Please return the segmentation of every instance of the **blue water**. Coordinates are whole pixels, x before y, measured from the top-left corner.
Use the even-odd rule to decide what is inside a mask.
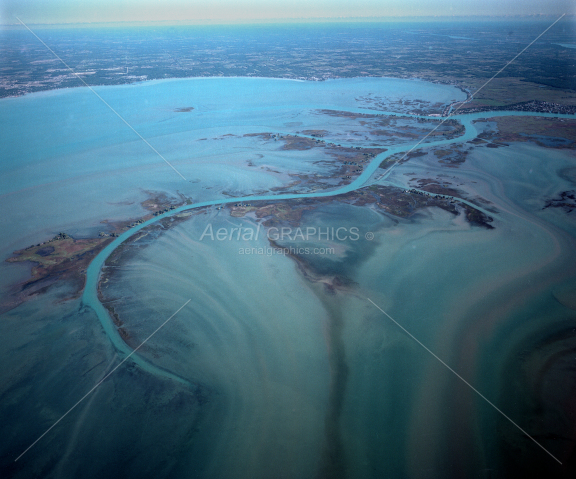
[[[318,152],[282,152],[275,143],[267,145],[258,139],[241,135],[260,132],[291,133],[307,129],[341,129],[342,119],[318,114],[316,110],[324,108],[373,113],[360,98],[370,93],[393,102],[403,98],[432,102],[462,100],[464,95],[455,88],[413,80],[381,79],[374,78],[308,82],[255,78],[201,78],[181,80],[154,81],[131,85],[94,88],[101,96],[187,178],[185,182],[87,88],[48,91],[0,101],[0,201],[3,211],[0,221],[0,257],[7,258],[16,249],[43,241],[63,230],[77,237],[93,236],[103,229],[102,220],[120,220],[144,215],[140,204],[150,191],[190,197],[196,202],[225,199],[227,194],[242,196],[277,188],[292,182],[288,174],[321,174],[326,167],[317,162],[326,158]],[[0,274],[0,289],[9,287],[10,275]],[[190,113],[177,113],[174,109],[194,107]]]
[[[500,390],[490,380],[496,372],[477,373],[475,362],[486,364],[481,347],[496,345],[505,332],[558,324],[567,312],[551,308],[553,314],[526,321],[534,304],[551,304],[551,288],[574,262],[572,231],[555,212],[539,210],[538,201],[571,186],[555,174],[571,165],[571,154],[527,145],[474,150],[454,175],[466,195],[487,198],[496,209],[494,231],[472,228],[461,218],[433,209],[402,221],[357,206],[334,203],[302,216],[303,226],[360,225],[377,233],[374,241],[342,245],[333,258],[323,258],[325,270],[334,270],[355,281],[351,294],[332,294],[303,278],[289,257],[241,257],[234,242],[199,242],[205,224],[254,226],[253,218],[233,219],[210,206],[247,201],[331,197],[375,183],[404,186],[414,171],[419,178],[447,172],[434,158],[418,157],[382,172],[378,165],[389,155],[409,151],[417,143],[405,142],[376,157],[351,184],[328,191],[275,194],[272,188],[289,184],[294,173],[326,173],[325,157],[313,151],[278,151],[278,144],[242,135],[263,132],[288,134],[307,129],[353,128],[342,119],[317,114],[319,109],[374,113],[361,98],[370,93],[389,99],[412,98],[428,102],[462,100],[464,94],[454,88],[415,81],[380,79],[340,80],[314,83],[280,80],[220,78],[164,81],[97,89],[100,94],[188,179],[182,180],[85,88],[41,93],[1,101],[1,189],[3,254],[63,230],[87,235],[104,228],[99,220],[140,216],[146,190],[191,196],[194,202],[136,226],[119,236],[90,263],[81,300],[70,300],[65,293],[39,298],[14,311],[2,328],[12,336],[18,323],[32,335],[46,335],[61,362],[59,388],[40,394],[56,394],[77,376],[90,388],[100,377],[86,371],[107,371],[133,351],[122,339],[96,293],[101,270],[110,254],[137,231],[178,214],[206,211],[173,228],[122,264],[115,290],[127,309],[122,311],[136,342],[145,338],[189,298],[193,300],[148,346],[135,354],[78,412],[56,444],[65,452],[58,468],[61,475],[78,473],[80,466],[72,454],[95,458],[109,456],[120,462],[131,453],[115,446],[132,443],[132,430],[142,438],[162,437],[162,455],[184,475],[196,470],[198,477],[318,477],[316,468],[326,446],[325,422],[340,396],[339,435],[350,477],[418,475],[424,470],[444,471],[441,461],[464,436],[475,453],[491,446],[470,433],[481,418],[495,419],[480,403],[452,400],[448,409],[443,398],[463,395],[449,374],[419,346],[403,335],[363,298],[370,297],[438,353],[496,397]],[[438,146],[464,143],[478,135],[476,119],[525,113],[490,112],[457,116],[467,130],[460,138],[426,142]],[[348,385],[339,392],[335,379],[333,351],[345,352]],[[73,312],[62,321],[59,309],[43,323],[42,307],[54,300],[70,301]],[[40,340],[27,364],[35,366],[51,353]],[[63,413],[86,389],[62,400]],[[344,318],[340,337],[331,333],[340,314]],[[172,443],[160,424],[169,424],[176,434]],[[26,422],[27,436],[42,428]],[[71,337],[79,352],[62,346]],[[66,375],[66,358],[78,366]],[[195,107],[190,113],[173,112],[182,107]],[[37,457],[52,454],[48,445]],[[115,431],[108,437],[100,424]]]
[[[391,148],[386,152],[376,156],[358,177],[351,183],[335,190],[321,192],[301,194],[256,195],[201,202],[180,207],[170,212],[155,217],[123,233],[111,243],[93,260],[88,268],[86,284],[83,296],[83,303],[96,311],[104,329],[111,339],[118,351],[124,354],[131,352],[118,333],[106,310],[97,299],[97,288],[100,272],[105,261],[116,248],[138,231],[162,219],[191,209],[247,201],[289,200],[299,198],[313,198],[328,197],[348,193],[364,186],[378,168],[383,159],[393,154],[406,152],[412,149],[416,144],[410,144],[403,147]],[[488,112],[456,116],[466,128],[464,135],[453,139],[433,141],[435,146],[448,145],[468,141],[476,137],[477,132],[472,122],[486,117],[527,115],[534,116],[550,116],[570,118],[572,115],[557,115],[516,112]],[[138,363],[149,371],[165,375],[165,371],[158,371],[151,363],[146,363],[137,356],[133,356]],[[398,164],[395,164],[378,177],[377,183],[385,184],[386,179]],[[477,208],[489,215],[493,213],[463,199],[463,202]]]

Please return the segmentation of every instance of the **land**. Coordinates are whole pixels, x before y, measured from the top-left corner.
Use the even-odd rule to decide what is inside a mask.
[[[550,208],[559,208],[563,209],[566,213],[570,213],[576,209],[576,191],[572,190],[566,191],[560,193],[558,197],[547,200],[543,208],[543,209]]]
[[[409,219],[425,208],[436,207],[444,210],[455,216],[462,214],[471,225],[491,229],[493,219],[470,205],[449,197],[447,193],[461,193],[456,190],[440,187],[443,194],[409,190],[388,186],[374,185],[340,195],[328,197],[230,203],[216,209],[225,208],[231,217],[239,218],[249,216],[261,223],[264,228],[301,227],[304,214],[331,203],[343,203],[358,206],[374,208],[381,213],[397,218]],[[141,230],[115,250],[105,263],[98,285],[98,295],[100,300],[109,311],[114,322],[124,340],[131,345],[132,338],[119,315],[114,308],[115,301],[119,300],[114,291],[113,282],[119,266],[127,261],[169,229],[180,224],[193,216],[207,214],[211,207],[205,207],[194,211],[182,213],[172,218],[166,218]],[[330,295],[340,290],[350,290],[354,283],[348,278],[338,274],[326,274],[321,271],[304,255],[293,253],[278,240],[268,238],[271,248],[285,248],[286,255],[294,260],[299,270],[308,281],[322,285]],[[433,180],[422,181],[421,187],[434,191],[439,188]]]
[[[357,121],[358,131],[352,130],[346,132],[348,136],[356,134],[364,140],[375,139],[381,145],[383,141],[396,145],[405,140],[417,140],[425,137],[433,139],[441,138],[446,139],[456,138],[464,133],[464,126],[457,119],[425,118],[380,114],[364,114],[333,110],[319,110],[319,114]],[[325,132],[322,136],[326,136]]]
[[[496,107],[503,107],[523,104],[534,101],[548,103],[556,103],[572,107],[576,105],[576,93],[573,85],[566,88],[550,87],[534,81],[530,81],[525,78],[516,78],[508,76],[497,76],[486,85],[482,78],[465,80],[460,79],[458,83],[462,91],[467,94],[468,101],[462,105],[462,113],[469,113],[469,108]],[[473,91],[474,97],[470,100]]]
[[[304,213],[318,207],[335,201],[360,206],[366,206],[373,207],[382,212],[398,218],[410,218],[424,208],[438,207],[454,215],[464,213],[468,221],[473,225],[491,229],[493,219],[475,208],[452,197],[451,195],[462,195],[462,192],[438,184],[432,180],[421,180],[422,191],[414,189],[408,190],[390,186],[374,185],[366,187],[341,195],[330,197],[296,199],[283,201],[255,202],[248,204],[236,204],[227,206],[232,217],[243,217],[250,213],[262,222],[263,226],[268,227],[288,226],[298,227]]]
[[[6,261],[11,263],[24,262],[32,264],[31,273],[31,278],[20,284],[13,287],[9,298],[0,305],[0,311],[4,312],[33,297],[44,292],[57,281],[66,280],[72,284],[77,295],[84,288],[86,270],[91,261],[105,246],[111,242],[112,238],[97,238],[75,239],[64,233],[60,233],[54,237],[42,243],[14,252],[14,256],[10,257]]]
[[[325,155],[325,159],[319,159],[316,163],[325,163],[329,171],[324,174],[307,175],[303,174],[290,174],[295,179],[287,186],[271,188],[275,192],[289,191],[294,192],[307,192],[348,184],[361,174],[365,165],[378,155],[385,152],[386,148],[367,148],[342,146],[325,140],[317,132],[313,138],[296,135],[283,135],[266,132],[267,133],[253,133],[243,135],[247,137],[258,137],[267,142],[276,141],[281,143],[280,150],[289,151],[302,151],[314,149],[318,149]]]
[[[142,217],[118,222],[101,221],[106,226],[105,231],[100,231],[97,237],[76,239],[63,232],[43,242],[15,251],[12,256],[5,260],[10,263],[22,263],[31,265],[30,278],[13,286],[7,298],[0,305],[0,313],[5,312],[34,297],[46,291],[57,282],[65,280],[72,286],[71,298],[78,297],[84,289],[87,267],[95,256],[121,233],[159,214],[165,213],[185,204],[190,204],[190,199],[182,196],[178,197],[170,197],[163,193],[146,192],[150,197],[141,203],[142,207],[149,212]]]
[[[439,163],[452,168],[456,168],[460,165],[466,161],[466,158],[470,150],[465,150],[459,145],[454,144],[449,148],[443,148],[433,149],[433,153],[438,159]]]
[[[409,218],[423,208],[438,207],[454,215],[463,214],[471,225],[492,229],[492,218],[470,204],[483,200],[465,198],[464,193],[438,178],[414,178],[408,182],[414,186],[407,189],[375,185],[335,197],[260,203],[233,203],[225,206],[233,218],[253,214],[266,227],[286,225],[298,226],[304,212],[331,201],[336,201],[370,207],[398,218]],[[62,233],[47,241],[15,252],[7,261],[31,264],[31,278],[14,287],[10,300],[0,307],[5,311],[44,291],[58,280],[72,280],[76,297],[84,288],[86,268],[95,255],[121,233],[158,215],[166,213],[181,205],[191,204],[191,200],[183,196],[170,198],[165,194],[147,192],[149,196],[141,205],[148,212],[141,217],[120,222],[101,221],[106,228],[98,233],[98,237],[75,239]],[[379,165],[383,170],[397,162],[403,163],[432,152],[445,167],[456,168],[464,162],[471,147],[502,147],[513,141],[533,141],[541,146],[557,148],[574,148],[576,144],[576,119],[509,116],[478,120],[495,125],[470,142],[468,146],[456,144],[439,148],[429,147],[390,156]],[[327,171],[324,175],[291,174],[293,181],[282,187],[274,188],[275,192],[308,192],[348,184],[361,174],[366,164],[387,149],[344,146],[330,140],[331,132],[324,130],[302,130],[299,134],[283,135],[269,132],[248,134],[244,136],[257,137],[267,142],[278,142],[278,149],[286,151],[301,151],[317,149],[325,156],[317,161],[326,163]],[[372,134],[378,136],[388,136],[396,140],[423,135],[438,123],[439,119],[415,119],[407,117],[393,117],[380,114],[363,114],[343,112],[335,110],[322,110],[318,114],[342,117],[355,121]],[[550,199],[543,208],[555,207],[570,212],[575,208],[573,192],[564,192],[557,198]],[[452,138],[462,134],[462,125],[454,120],[447,120],[442,130],[438,129],[434,134]],[[162,219],[155,227],[163,230],[185,220],[187,215]],[[134,237],[134,241],[140,240],[152,230],[148,228]],[[125,246],[121,246],[114,254],[120,254]],[[113,256],[108,261],[116,261],[117,257]],[[181,111],[192,111],[186,107]]]
[[[463,131],[462,124],[450,118],[433,132],[442,116],[459,107],[461,112],[512,110],[576,113],[576,50],[558,45],[572,42],[571,31],[556,29],[547,33],[546,41],[536,42],[523,53],[522,61],[509,64],[504,75],[485,82],[517,54],[519,45],[527,45],[550,24],[547,20],[517,22],[512,30],[503,29],[498,21],[482,23],[481,45],[469,24],[419,23],[418,27],[387,23],[290,25],[223,28],[190,26],[149,28],[127,27],[107,29],[105,38],[101,28],[34,28],[37,34],[91,86],[124,84],[155,79],[227,76],[286,78],[314,81],[356,77],[388,77],[415,79],[454,86],[466,94],[469,101],[450,104],[406,98],[394,100],[372,94],[357,99],[359,106],[373,112],[362,114],[320,109],[317,114],[345,118],[352,123],[345,135],[365,147],[370,140],[379,144],[378,148],[342,147],[336,134],[324,129],[304,130],[292,135],[254,133],[265,141],[277,141],[283,151],[321,150],[328,171],[322,175],[291,174],[294,180],[274,192],[307,192],[347,185],[363,172],[365,163],[387,150],[382,145],[393,145],[425,137],[457,138]],[[147,212],[142,217],[114,223],[103,221],[103,229],[96,238],[72,238],[65,234],[18,251],[7,261],[31,264],[31,278],[15,288],[13,305],[41,291],[58,278],[73,278],[79,292],[83,287],[82,276],[91,258],[117,235],[155,216],[191,201],[151,195],[142,205]],[[0,48],[3,63],[0,69],[0,98],[45,90],[83,86],[76,76],[20,26],[5,28]],[[464,194],[436,178],[413,178],[409,190],[386,187],[369,187],[338,197],[338,201],[368,206],[397,217],[408,218],[423,207],[439,207],[453,214],[464,214],[470,223],[490,229],[491,218],[473,207],[453,199]],[[470,143],[470,147],[500,148],[514,141],[532,141],[544,147],[572,149],[576,146],[576,120],[509,116],[489,119],[495,125]],[[297,224],[303,211],[325,201],[228,205],[232,217],[252,212],[266,224]],[[432,152],[445,167],[456,168],[465,162],[469,150],[460,145],[420,150],[388,157],[379,167],[386,168],[399,161],[403,163]],[[549,200],[544,207],[572,208],[571,191]],[[383,116],[381,110],[430,116],[418,119],[402,116]],[[175,113],[192,113],[196,107],[192,105],[167,106]],[[161,220],[161,227],[167,228],[174,220]]]
[[[498,20],[482,22],[481,29],[473,22],[423,22],[411,25],[401,23],[297,24],[225,27],[201,26],[111,27],[102,26],[61,28],[34,26],[32,30],[90,85],[115,85],[155,79],[226,76],[245,76],[300,79],[319,81],[338,78],[375,77],[415,78],[455,86],[466,92],[475,91],[514,57],[520,47],[531,43],[552,22],[544,19],[518,21],[505,27]],[[503,74],[489,83],[467,107],[502,106],[534,100],[576,106],[576,50],[560,46],[573,41],[571,28],[558,28],[548,31],[544,41],[536,42],[522,54],[522,61],[511,63]],[[77,77],[21,26],[4,27],[0,55],[5,60],[0,71],[0,97],[17,96],[36,91],[82,86]],[[366,105],[375,108],[425,114],[440,114],[446,104],[403,99],[394,104],[367,98]]]
[[[231,217],[243,217],[251,213],[267,228],[275,226],[299,226],[303,214],[321,205],[336,201],[359,206],[368,206],[398,218],[409,218],[423,208],[438,207],[455,215],[464,214],[468,222],[476,226],[492,229],[492,218],[473,207],[454,198],[463,196],[462,192],[449,186],[446,182],[440,183],[432,179],[415,179],[418,189],[405,190],[394,187],[375,185],[332,197],[263,202],[243,202],[227,204],[219,208],[227,208]],[[100,231],[97,238],[74,239],[63,232],[46,241],[15,252],[7,261],[13,263],[28,263],[32,265],[30,279],[14,287],[10,300],[1,306],[3,310],[8,310],[44,291],[59,280],[69,280],[74,287],[73,297],[77,297],[84,289],[86,269],[93,258],[119,234],[156,216],[172,211],[178,206],[191,203],[190,199],[183,196],[170,197],[163,193],[147,192],[150,197],[140,204],[149,212],[140,218],[118,222],[101,221],[107,231]],[[280,148],[290,150],[304,150],[312,148],[324,148],[335,166],[332,177],[310,178],[310,184],[318,188],[322,180],[338,178],[345,173],[351,173],[342,179],[350,179],[362,171],[361,164],[386,150],[380,149],[343,147],[326,143],[322,140],[288,135],[280,137],[270,133],[253,134],[268,141],[282,141]],[[108,276],[113,270],[107,267],[117,264],[130,246],[137,243],[139,247],[164,231],[188,219],[192,213],[180,213],[163,219],[138,233],[114,251],[107,261],[99,286],[100,295],[108,282]],[[328,281],[324,278],[318,280],[335,289],[347,283],[341,278]],[[281,190],[292,190],[305,184],[301,178]],[[111,308],[111,313],[118,327],[122,328],[122,322]],[[420,156],[423,152],[412,152],[408,158]],[[310,270],[306,273],[310,278],[318,276]],[[299,258],[299,265],[303,267],[305,259]],[[124,338],[129,340],[128,333],[123,331]],[[201,209],[193,214],[199,214],[205,210]]]
[[[329,294],[333,294],[337,291],[350,291],[355,284],[350,278],[337,274],[324,274],[316,269],[313,263],[308,260],[305,255],[301,255],[291,252],[290,248],[285,247],[275,240],[268,238],[270,246],[275,249],[281,249],[285,251],[285,255],[293,260],[303,277],[307,279],[311,283],[321,284]]]
[[[290,174],[295,179],[287,186],[272,188],[276,192],[309,192],[349,184],[363,172],[365,165],[378,155],[388,151],[384,148],[352,146],[343,146],[335,140],[335,136],[326,130],[305,130],[295,134],[285,135],[268,132],[245,134],[246,137],[257,137],[267,142],[278,142],[282,145],[278,149],[286,151],[300,151],[319,149],[329,159],[323,160],[329,168],[329,172],[325,174],[306,175],[302,174]],[[360,126],[367,129],[361,133],[389,137],[391,144],[406,139],[415,140],[426,135],[448,139],[455,138],[463,134],[464,129],[460,122],[453,120],[447,120],[438,128],[439,119],[414,118],[372,114],[363,114],[332,110],[320,110],[319,114],[357,120]],[[464,161],[465,153],[459,153],[442,160],[446,163],[455,166]],[[426,153],[419,151],[408,153],[407,158],[413,158]],[[389,158],[383,163],[391,164],[400,157],[396,155]]]
[[[448,116],[450,112],[450,107],[458,109],[458,113],[470,113],[496,111],[513,111],[530,112],[543,113],[564,114],[571,115],[576,114],[576,105],[564,105],[559,103],[531,100],[525,102],[503,105],[483,105],[482,102],[469,102],[471,103],[456,102],[445,108],[441,116]]]
[[[486,141],[501,144],[507,142],[521,142],[532,141],[542,147],[572,149],[576,146],[576,120],[567,118],[553,118],[522,116],[506,116],[483,119],[481,122],[494,122],[496,128],[482,133],[478,137],[478,142]]]
[[[400,164],[408,162],[410,159],[419,157],[427,155],[427,152],[423,149],[417,149],[407,152],[403,152],[397,153],[388,157],[382,161],[379,167],[384,170],[397,163]]]

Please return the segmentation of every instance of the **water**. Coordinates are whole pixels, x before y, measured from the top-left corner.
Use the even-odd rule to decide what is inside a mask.
[[[131,334],[133,343],[139,344],[172,306],[192,298],[192,302],[147,344],[142,356],[152,364],[173,372],[206,390],[207,406],[219,408],[221,426],[216,438],[210,443],[210,466],[215,477],[266,477],[272,476],[314,477],[318,458],[322,452],[324,420],[330,376],[325,339],[326,313],[303,279],[294,273],[294,264],[289,258],[265,256],[257,258],[238,254],[239,244],[235,241],[199,241],[207,220],[217,229],[229,225],[228,219],[213,215],[200,215],[155,240],[115,277],[105,295],[111,298],[125,298],[114,306]],[[250,244],[256,248],[268,245],[264,237]],[[207,441],[201,433],[193,441]],[[234,221],[234,224],[251,224],[247,221]],[[143,298],[141,291],[150,291]]]
[[[412,148],[412,142],[391,148],[373,161],[352,184],[334,191],[276,195],[269,189],[289,183],[287,172],[326,172],[316,152],[284,152],[244,133],[287,133],[323,127],[344,128],[344,120],[316,114],[320,108],[366,111],[357,98],[371,92],[392,99],[403,97],[444,101],[463,98],[457,89],[411,81],[370,79],[312,83],[257,79],[176,80],[98,89],[99,93],[191,181],[183,181],[84,89],[43,93],[2,101],[3,151],[2,201],[6,212],[1,239],[5,252],[70,227],[80,235],[93,232],[101,219],[139,215],[146,189],[191,195],[195,202],[161,218],[191,210],[198,215],[158,236],[143,237],[117,271],[105,293],[116,306],[132,338],[125,344],[96,296],[96,285],[106,258],[131,235],[159,221],[158,217],[121,235],[90,264],[83,298],[71,299],[64,286],[2,315],[4,419],[11,442],[2,452],[2,465],[18,478],[46,470],[53,477],[125,476],[193,477],[446,477],[457,469],[464,478],[496,466],[502,447],[522,440],[518,430],[499,435],[502,418],[366,300],[370,298],[497,403],[505,405],[523,425],[531,420],[530,413],[504,398],[505,387],[517,372],[516,351],[534,331],[561,331],[575,322],[574,312],[556,300],[554,294],[569,304],[574,267],[573,224],[556,211],[540,209],[541,200],[573,186],[561,173],[573,165],[573,154],[522,143],[494,150],[476,149],[458,170],[451,170],[469,196],[482,195],[496,208],[494,230],[472,228],[461,218],[440,210],[425,210],[406,221],[333,200],[302,215],[302,227],[353,227],[375,233],[375,239],[328,243],[336,253],[307,259],[319,282],[306,280],[290,257],[238,254],[245,241],[200,241],[204,227],[257,226],[252,218],[229,218],[226,212],[203,207],[237,201],[223,194],[231,190],[253,201],[305,197],[324,198],[374,182],[405,185],[408,171],[424,177],[446,171],[428,157],[415,158],[379,176],[378,166],[385,156]],[[75,411],[15,465],[11,461],[188,299],[193,300]],[[477,114],[460,117],[467,130],[459,139],[434,141],[442,146],[475,138]],[[335,275],[348,280],[346,289],[335,292],[322,286]],[[265,235],[248,246],[267,248]],[[191,113],[174,113],[175,107],[195,107]],[[564,451],[550,441],[545,444],[560,456]],[[24,426],[13,429],[14,416]]]

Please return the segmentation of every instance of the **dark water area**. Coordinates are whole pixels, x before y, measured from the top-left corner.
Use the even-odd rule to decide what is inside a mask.
[[[99,328],[95,315],[88,309],[81,308],[78,300],[60,301],[66,297],[68,292],[65,286],[14,309],[0,317],[1,357],[0,397],[4,403],[0,413],[0,433],[3,439],[0,467],[1,477],[20,478],[43,477],[123,478],[148,476],[171,477],[202,472],[206,455],[203,424],[207,417],[214,415],[210,421],[214,426],[218,421],[217,406],[198,393],[186,389],[176,383],[151,376],[126,362],[16,462],[18,457],[97,383],[121,361]],[[6,342],[6,338],[14,338],[14,329],[19,331],[22,342]]]
[[[576,467],[576,457],[574,445],[576,441],[574,397],[576,393],[576,311],[566,308],[550,297],[533,303],[522,317],[517,317],[517,331],[510,331],[511,340],[506,344],[508,355],[500,358],[500,365],[492,364],[500,373],[499,403],[517,420],[517,424],[563,464],[556,464],[547,453],[534,451],[533,445],[526,435],[499,417],[494,417],[501,432],[499,452],[501,456],[504,477],[509,477],[514,471],[526,477],[572,477]],[[494,349],[501,349],[504,344],[493,344]]]
[[[342,442],[340,422],[344,403],[349,371],[346,359],[345,345],[342,337],[343,331],[343,321],[342,312],[334,302],[323,301],[329,314],[329,341],[330,347],[328,357],[331,373],[330,387],[325,422],[325,448],[320,459],[320,471],[319,478],[347,478],[346,467],[346,453]],[[320,295],[326,294],[322,291]]]

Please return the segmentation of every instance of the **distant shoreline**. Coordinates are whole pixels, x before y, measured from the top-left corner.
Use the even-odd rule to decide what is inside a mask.
[[[286,78],[288,77],[242,76],[232,75],[230,76],[198,76],[176,77],[161,79],[145,79],[136,81],[111,84],[101,84],[89,85],[90,88],[133,86],[172,81],[198,80],[238,79],[287,81],[304,82],[315,82],[368,79],[382,79],[414,81],[452,87],[467,95],[466,100],[445,104],[443,109],[436,116],[446,118],[451,116],[453,108],[458,108],[458,114],[482,113],[510,111],[575,115],[576,113],[576,105],[565,105],[560,103],[535,100],[522,101],[500,106],[476,105],[477,99],[472,98],[470,91],[457,82],[440,79],[431,79],[419,77],[366,76],[344,77],[329,77],[325,78],[313,77],[306,78],[302,77]],[[66,86],[30,91],[24,91],[14,95],[0,96],[0,100],[11,99],[62,91],[88,87],[82,84],[75,86]],[[469,101],[472,105],[468,106]]]

